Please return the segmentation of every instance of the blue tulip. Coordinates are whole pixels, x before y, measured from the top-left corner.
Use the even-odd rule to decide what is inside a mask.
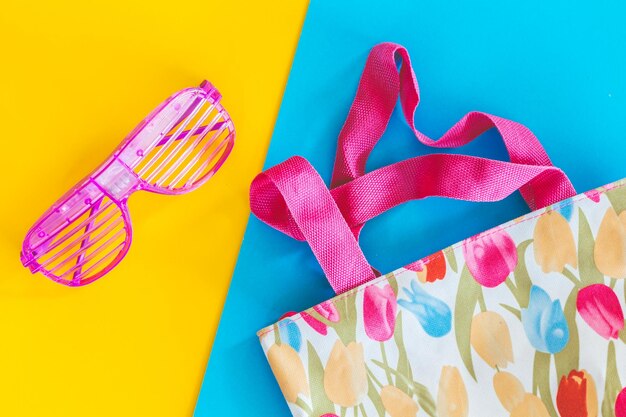
[[[522,310],[522,323],[526,334],[532,346],[539,351],[552,354],[557,353],[564,349],[569,340],[569,329],[559,300],[552,301],[550,297],[542,288],[533,285],[530,292],[530,298],[528,308]]]
[[[559,213],[567,220],[570,221],[572,216],[573,205],[571,204],[558,204],[556,208]]]
[[[280,321],[278,325],[279,329],[280,336],[282,341],[288,343],[295,351],[299,352],[300,350],[302,341],[301,332],[297,324],[292,320],[287,318]]]
[[[451,311],[447,304],[441,300],[426,293],[416,281],[411,281],[411,287],[412,291],[406,288],[402,288],[410,300],[398,299],[398,304],[415,315],[426,333],[433,337],[441,337],[449,333],[451,329]]]

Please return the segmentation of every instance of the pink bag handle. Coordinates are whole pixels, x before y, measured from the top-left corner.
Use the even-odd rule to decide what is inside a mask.
[[[546,206],[576,195],[572,184],[562,171],[554,167],[534,135],[525,127],[514,122],[481,113],[469,113],[436,143],[415,130],[412,117],[418,102],[417,86],[406,50],[400,46],[386,43],[376,46],[369,56],[356,97],[341,133],[333,178],[335,186],[330,192],[314,168],[302,157],[294,157],[258,175],[251,185],[251,210],[261,220],[299,240],[307,240],[334,290],[340,293],[369,281],[376,276],[358,245],[358,232],[367,220],[405,201],[432,196],[438,196],[475,201],[498,201],[520,188],[531,209]],[[461,155],[434,154],[406,160],[363,175],[366,159],[384,130],[393,110],[398,90],[406,117],[419,140],[428,145],[438,147],[461,146],[494,125],[501,132],[513,163]],[[398,51],[408,65],[401,68],[399,81],[394,59]]]
[[[356,95],[345,123],[339,135],[337,154],[330,188],[334,188],[364,174],[368,156],[386,129],[399,95],[403,113],[407,122],[418,140],[425,145],[437,148],[455,148],[467,144],[486,131],[495,127],[501,135],[512,163],[551,166],[551,161],[539,141],[529,129],[519,123],[481,112],[471,112],[466,115],[450,129],[438,140],[433,140],[416,129],[414,123],[414,115],[419,103],[419,87],[411,63],[408,51],[400,45],[392,43],[381,43],[372,48],[363,71]],[[550,192],[550,184],[533,181],[520,190],[531,210],[538,208],[535,201],[541,193]],[[402,65],[399,72],[395,57],[401,58]],[[569,192],[575,192],[572,186]]]
[[[306,159],[296,156],[261,173],[253,181],[251,187],[251,211],[261,220],[295,239],[307,241],[335,292],[339,294],[375,278],[376,274],[369,265],[352,230],[386,210],[408,200],[437,196],[473,201],[499,201],[533,181],[545,176],[558,185],[553,196],[560,195],[568,190],[571,185],[563,172],[555,167],[517,164],[464,155],[434,154],[409,159],[371,172],[332,190],[328,189],[319,175]],[[542,206],[561,201],[557,196],[550,200],[541,201]]]

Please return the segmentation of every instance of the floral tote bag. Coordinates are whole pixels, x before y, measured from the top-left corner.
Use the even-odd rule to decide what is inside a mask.
[[[330,191],[308,161],[296,156],[260,174],[251,185],[251,208],[260,219],[289,235],[308,242],[338,296],[298,314],[291,314],[259,332],[260,342],[293,415],[299,417],[416,417],[499,417],[626,417],[626,333],[624,326],[626,259],[626,182],[622,180],[579,195],[563,172],[554,166],[533,134],[521,124],[483,113],[469,113],[436,142],[414,129],[413,115],[419,100],[418,86],[405,48],[387,43],[376,46],[370,53],[355,99],[341,133]],[[383,276],[369,265],[358,246],[359,230],[367,220],[404,201],[436,196],[475,201],[498,201],[519,189],[532,213],[473,237]],[[510,156],[510,163],[463,155],[435,154],[409,159],[365,174],[366,159],[385,129],[398,97],[408,124],[419,141],[436,148],[458,147],[494,126],[500,132]]]

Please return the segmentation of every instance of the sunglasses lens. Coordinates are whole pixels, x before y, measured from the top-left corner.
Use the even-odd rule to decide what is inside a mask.
[[[120,207],[113,201],[99,191],[91,183],[78,190],[56,205],[29,234],[24,249],[23,258],[32,271],[40,271],[55,281],[72,286],[83,285],[93,281],[103,275],[119,262],[126,252],[130,243],[130,230]]]
[[[208,179],[221,165],[229,154],[234,142],[234,130],[232,122],[217,98],[199,88],[193,97],[176,110],[171,103],[154,116],[153,123],[163,126],[153,140],[153,144],[132,167],[139,177],[148,184],[147,188],[155,191],[172,192],[193,189]],[[137,137],[144,133],[140,132]]]

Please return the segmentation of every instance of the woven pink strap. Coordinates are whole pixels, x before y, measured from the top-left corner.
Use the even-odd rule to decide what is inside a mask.
[[[362,224],[388,209],[405,201],[433,196],[447,197],[471,201],[499,201],[541,176],[553,177],[560,193],[570,185],[564,173],[556,167],[517,164],[463,155],[435,154],[409,159],[371,172],[332,190],[328,189],[319,175],[306,159],[296,156],[258,175],[251,184],[251,210],[261,220],[288,235],[308,242],[335,292],[341,293],[375,278],[375,273],[366,260],[351,229]],[[541,202],[550,204],[559,200]]]
[[[372,49],[367,60],[356,95],[345,123],[340,133],[336,159],[330,188],[334,188],[364,174],[367,158],[385,130],[399,96],[404,116],[417,139],[423,144],[437,148],[454,148],[467,144],[490,128],[496,128],[502,137],[510,157],[511,162],[525,164],[550,166],[552,164],[547,154],[534,134],[527,128],[519,123],[481,112],[469,112],[436,142],[416,129],[414,123],[414,115],[419,103],[419,89],[407,50],[398,44],[390,43],[381,43]],[[543,181],[533,181],[521,189],[522,195],[532,211],[539,207],[535,200],[542,192],[554,193],[552,185]],[[571,187],[559,200],[572,196],[575,188]],[[401,58],[402,64],[399,72],[395,57]]]
[[[330,191],[313,167],[302,157],[294,157],[258,175],[251,185],[251,211],[264,222],[299,240],[307,240],[334,290],[340,293],[369,281],[376,276],[358,245],[358,233],[365,222],[392,207],[408,200],[437,196],[474,201],[498,201],[520,188],[530,208],[543,207],[576,195],[572,184],[562,171],[553,166],[535,136],[520,124],[481,113],[469,113],[436,143],[415,130],[412,119],[418,100],[417,86],[406,50],[394,44],[380,44],[372,50],[362,77],[357,96],[341,133],[333,177],[334,188]],[[387,125],[398,92],[409,124],[420,141],[434,147],[453,147],[465,144],[488,128],[495,126],[501,133],[513,162],[506,162],[462,155],[436,154],[413,158],[364,174],[365,161]],[[398,51],[405,61],[398,78],[394,58]]]

